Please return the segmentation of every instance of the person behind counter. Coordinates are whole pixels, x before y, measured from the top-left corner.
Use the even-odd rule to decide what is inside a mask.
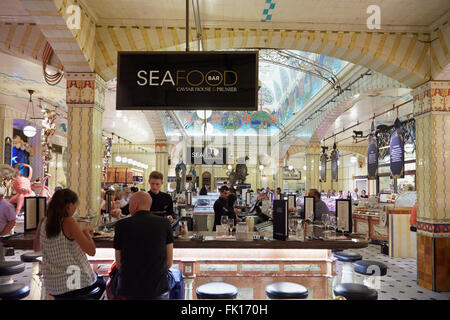
[[[4,199],[4,196],[5,192],[4,188],[0,187],[0,236],[6,236],[10,234],[16,223],[16,214],[14,206]]]
[[[328,214],[330,213],[327,205],[321,199],[321,193],[316,189],[310,189],[308,195],[309,196],[313,196],[315,199],[315,204],[314,221],[321,221],[322,215],[324,214]]]
[[[202,185],[204,186],[202,187],[199,194],[202,195],[207,195],[208,191],[206,185]]]
[[[216,231],[216,226],[221,224],[221,216],[224,215],[228,216],[230,218],[234,218],[235,216],[234,212],[230,212],[229,208],[228,201],[227,199],[230,193],[230,189],[225,185],[223,185],[223,186],[219,188],[219,194],[220,194],[219,198],[215,201],[214,206],[213,205],[215,215],[214,218],[214,224],[213,231]]]
[[[368,195],[367,195],[365,190],[362,190],[361,194],[361,198],[368,198]]]
[[[152,198],[147,192],[138,192],[132,195],[129,205],[129,209],[131,217],[117,222],[115,228],[114,245],[116,266],[119,270],[119,284],[118,295],[130,300],[145,299],[169,299],[169,293],[168,269],[172,266],[173,260],[173,232],[168,220],[150,213],[149,208],[153,206],[152,202]]]
[[[81,230],[76,220],[72,217],[76,210],[79,204],[78,195],[70,189],[64,189],[56,192],[53,196],[47,208],[47,216],[40,221],[35,237],[33,246],[35,251],[42,251],[42,268],[44,280],[44,285],[48,293],[58,300],[73,299],[79,296],[89,293],[97,287],[101,289],[95,297],[99,300],[105,289],[106,285],[105,280],[94,272],[85,254],[95,257],[96,247],[93,238],[93,228],[88,226]],[[73,283],[73,274],[74,266],[79,272],[79,280]]]
[[[151,172],[149,177],[150,191],[148,192],[152,198],[152,201],[150,211],[154,214],[167,217],[172,223],[176,218],[177,220],[177,216],[174,212],[173,207],[173,201],[170,195],[166,193],[160,191],[161,187],[163,183],[163,175],[157,171]],[[124,215],[129,215],[129,203],[127,205],[121,208],[121,213]]]

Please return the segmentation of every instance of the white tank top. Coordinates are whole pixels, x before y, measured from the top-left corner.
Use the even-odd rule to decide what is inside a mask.
[[[61,232],[55,237],[51,238],[47,238],[45,229],[46,221],[46,217],[41,225],[40,234],[40,243],[42,254],[42,269],[44,280],[44,285],[47,291],[51,295],[58,295],[90,286],[96,281],[96,275],[89,263],[86,255],[76,241],[68,239],[64,234],[61,226]]]

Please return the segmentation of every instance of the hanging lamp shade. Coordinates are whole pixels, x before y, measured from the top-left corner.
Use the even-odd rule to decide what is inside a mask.
[[[36,135],[37,131],[38,130],[34,127],[30,125],[28,125],[24,127],[23,130],[24,135],[28,137],[34,137]]]

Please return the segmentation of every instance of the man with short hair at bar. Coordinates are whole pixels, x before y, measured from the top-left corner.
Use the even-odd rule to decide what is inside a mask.
[[[316,189],[310,189],[308,195],[309,196],[311,196],[315,198],[315,204],[314,221],[321,221],[322,215],[325,214],[329,214],[329,210],[327,205],[321,199],[321,193]]]
[[[116,266],[120,270],[119,281],[119,295],[130,300],[153,299],[157,300],[169,298],[169,292],[168,271],[173,262],[173,233],[170,224],[168,220],[150,213],[149,209],[152,205],[152,198],[148,193],[140,191],[132,195],[129,205],[131,217],[126,219],[119,220],[116,224],[115,228],[114,245]]]
[[[152,198],[152,204],[149,210],[154,214],[166,217],[172,222],[177,219],[177,215],[175,213],[173,209],[173,201],[170,195],[166,193],[160,191],[163,181],[163,175],[157,171],[152,171],[149,177],[150,191],[148,192]],[[121,208],[123,215],[129,215],[129,204]]]

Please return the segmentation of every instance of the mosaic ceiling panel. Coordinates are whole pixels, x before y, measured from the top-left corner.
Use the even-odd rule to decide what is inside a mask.
[[[213,111],[207,122],[212,125],[213,131],[209,134],[216,135],[227,135],[229,130],[233,130],[235,135],[243,135],[247,136],[258,135],[274,135],[279,131],[278,127],[285,125],[297,111],[304,107],[308,101],[316,95],[327,83],[323,80],[313,75],[303,72],[265,62],[259,62],[259,78],[261,85],[258,96],[259,104],[259,110],[254,112],[244,111],[231,112]],[[198,136],[203,135],[204,121],[193,111],[176,111],[175,113],[188,134],[192,136]],[[297,51],[296,53],[312,60],[332,70],[336,76],[348,62],[327,56]]]

